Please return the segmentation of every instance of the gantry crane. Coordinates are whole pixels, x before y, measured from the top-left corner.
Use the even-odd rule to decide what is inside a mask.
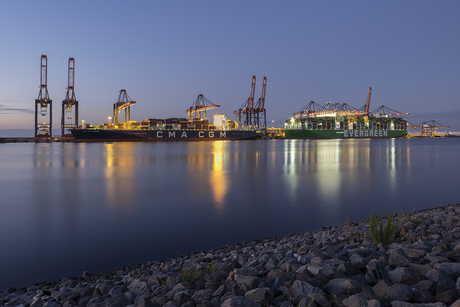
[[[238,110],[234,111],[235,116],[236,115],[238,122],[242,122],[243,124],[244,125],[252,125],[253,123],[252,116],[254,108],[254,97],[255,93],[256,77],[252,75],[250,96],[249,97]],[[242,114],[245,114],[245,119],[242,121]]]
[[[130,121],[130,106],[136,103],[136,101],[134,101],[130,98],[125,89],[121,89],[119,95],[118,102],[114,103],[113,112],[113,124],[116,125],[119,123],[118,116],[121,110],[125,110],[125,115],[124,122],[127,122],[126,123]]]
[[[238,110],[234,111],[238,122],[240,122],[244,125],[252,126],[266,129],[266,112],[265,103],[266,91],[267,79],[265,76],[263,79],[261,96],[255,104],[254,98],[255,94],[256,77],[252,75],[250,96],[249,97]]]
[[[265,98],[266,92],[267,78],[265,77],[264,76],[263,80],[261,96],[256,103],[253,111],[254,117],[254,126],[260,128],[264,127],[264,134],[267,130],[266,123],[266,119]]]
[[[318,104],[311,100],[306,106],[299,111],[293,114],[294,118],[309,117],[313,117],[334,116],[336,115],[345,116],[366,115],[366,112],[362,110],[359,110],[345,103],[341,104],[328,102],[323,106]]]
[[[369,87],[367,101],[365,105],[360,109],[357,109],[345,103],[340,104],[336,102],[336,103],[327,102],[324,106],[318,104],[313,101],[311,101],[303,108],[299,111],[293,114],[294,118],[309,117],[313,117],[336,116],[361,116],[370,114],[369,107],[370,109],[370,104],[372,89],[373,88]]]
[[[193,103],[191,107],[186,110],[186,111],[188,115],[188,119],[189,121],[193,121],[195,119],[203,120],[207,120],[207,110],[212,109],[219,107],[220,107],[220,104],[215,104],[208,99],[202,94],[199,94],[196,99]]]
[[[61,121],[62,137],[67,137],[71,136],[70,129],[74,129],[78,127],[78,102],[75,95],[74,89],[75,67],[75,62],[74,58],[69,58],[68,65],[68,84],[66,96],[65,100],[62,101],[62,114]]]
[[[434,137],[439,136],[437,133],[437,129],[449,128],[451,126],[445,126],[439,123],[438,123],[434,120],[430,121],[427,121],[420,124],[420,127],[422,131],[422,136],[427,137]]]
[[[401,116],[410,115],[410,113],[402,113],[398,111],[394,110],[383,105],[382,105],[370,113],[372,114],[371,115],[375,117],[386,117]]]
[[[35,138],[50,138],[52,135],[52,100],[50,99],[47,87],[47,58],[46,54],[41,56],[40,79],[40,89],[38,97],[35,101]],[[39,113],[41,117],[39,121]]]

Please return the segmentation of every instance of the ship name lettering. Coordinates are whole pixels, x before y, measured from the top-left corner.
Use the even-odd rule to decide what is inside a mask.
[[[209,136],[210,138],[214,138],[214,132],[210,131],[212,132],[209,132]]]
[[[157,134],[157,138],[163,138],[163,131],[158,131]]]
[[[355,138],[362,137],[388,137],[388,131],[386,130],[347,130],[347,129],[343,131],[343,133],[345,138],[352,138],[357,137]]]
[[[172,138],[171,137],[175,138],[175,133],[177,132],[173,131],[169,131],[169,135],[168,138]]]
[[[204,131],[199,131],[198,136],[201,138],[205,137],[204,136]]]
[[[181,138],[185,138],[183,137],[187,138],[187,135],[185,131],[183,133],[182,131]]]
[[[221,138],[224,137],[228,137],[226,135],[226,131],[222,132],[220,132],[220,136]]]

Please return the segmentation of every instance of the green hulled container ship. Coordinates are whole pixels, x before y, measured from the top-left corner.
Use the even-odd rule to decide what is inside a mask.
[[[284,132],[287,139],[305,139],[350,138],[392,138],[403,137],[407,135],[407,120],[397,116],[409,115],[409,113],[401,113],[386,107],[382,106],[372,112],[369,111],[371,88],[369,88],[368,99],[366,105],[360,109],[356,109],[346,104],[333,104],[329,102],[322,106],[312,101],[305,107],[300,112],[294,113],[292,118],[286,120]]]

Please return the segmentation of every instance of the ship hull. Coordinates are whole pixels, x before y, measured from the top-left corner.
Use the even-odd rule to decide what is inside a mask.
[[[407,135],[407,130],[346,130],[342,129],[338,130],[317,130],[295,129],[285,129],[285,139],[336,139],[377,138],[394,138],[403,137]]]
[[[98,142],[133,141],[145,141],[149,142],[156,141],[202,141],[225,140],[240,140],[255,139],[261,136],[254,130],[227,130],[223,131],[219,130],[182,130],[178,129],[174,130],[161,129],[155,130],[128,130],[106,129],[75,129],[70,131],[77,142]]]

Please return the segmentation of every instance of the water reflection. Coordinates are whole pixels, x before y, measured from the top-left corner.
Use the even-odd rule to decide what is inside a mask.
[[[225,208],[225,198],[228,188],[228,180],[226,171],[224,168],[224,153],[225,145],[224,141],[216,141],[212,143],[213,147],[212,151],[213,159],[213,164],[211,172],[210,180],[210,184],[213,195],[215,209],[218,217],[221,218]]]
[[[460,146],[459,138],[447,138],[440,140],[298,140],[143,143],[70,143],[6,144],[0,148],[2,156],[0,183],[1,195],[0,240],[9,250],[0,263],[0,289],[12,286],[11,281],[20,279],[18,272],[22,274],[21,284],[37,279],[53,279],[88,271],[93,272],[110,260],[114,267],[206,249],[227,244],[315,229],[328,225],[342,224],[349,213],[354,221],[362,221],[372,210],[372,204],[381,212],[420,209],[443,202],[458,202],[457,183],[459,161],[456,154]],[[436,184],[436,193],[431,189],[420,189],[429,180]]]
[[[125,209],[129,209],[134,205],[135,199],[135,179],[136,163],[134,158],[132,152],[136,144],[128,142],[123,143],[105,143],[104,146],[105,161],[104,176],[106,203],[108,207],[113,208],[118,204]]]

